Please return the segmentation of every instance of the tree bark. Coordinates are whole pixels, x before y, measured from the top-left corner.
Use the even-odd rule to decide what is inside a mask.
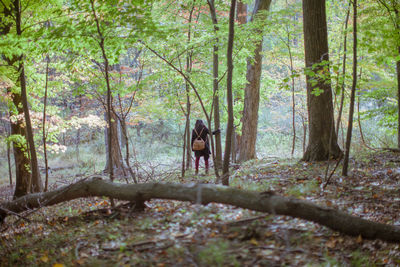
[[[214,98],[213,102],[214,106],[214,129],[220,129],[220,123],[219,90],[219,73],[218,75],[219,67],[219,39],[217,34],[219,30],[217,17],[216,13],[214,0],[208,0],[208,3],[212,20],[214,27],[214,32],[216,36],[215,39],[215,43],[213,46],[213,92]],[[221,169],[222,165],[222,150],[221,137],[220,133],[215,135],[215,160],[214,162],[216,170]]]
[[[263,38],[261,38],[254,51],[254,59],[248,59],[246,76],[247,82],[245,89],[244,107],[242,121],[242,132],[239,153],[239,162],[243,162],[252,159],[256,159],[256,144],[257,136],[258,118],[260,91],[260,84],[262,68],[262,57],[261,53],[262,49]],[[257,0],[256,2],[251,20],[265,20],[265,17],[256,18],[260,11],[269,10],[271,0]]]
[[[107,127],[106,130],[107,146],[106,146],[108,154],[110,154],[111,158],[111,162],[113,167],[113,175],[115,175],[127,177],[127,169],[124,163],[120,146],[118,135],[118,118],[112,111],[111,116],[111,126]],[[108,156],[107,158],[106,165],[104,169],[107,174],[110,170],[110,161]],[[111,130],[111,135],[113,139],[109,140],[110,136],[109,130]],[[109,145],[111,142],[111,151]]]
[[[353,57],[353,79],[350,99],[349,118],[347,131],[345,155],[343,164],[342,173],[343,177],[348,175],[348,165],[349,159],[350,149],[352,134],[353,124],[354,108],[355,98],[355,94],[357,83],[357,0],[353,0]]]
[[[109,130],[108,131],[108,152],[107,156],[108,164],[108,171],[110,180],[113,181],[114,179],[114,169],[113,156],[119,154],[122,160],[122,157],[119,145],[118,139],[117,130],[111,130],[112,126],[112,102],[111,89],[109,75],[109,63],[108,58],[106,54],[105,47],[105,38],[100,28],[100,22],[97,16],[96,11],[94,5],[94,0],[90,0],[93,16],[96,24],[99,40],[99,44],[104,62],[104,66],[105,78],[107,89],[107,98],[106,103],[107,109],[106,111]],[[115,153],[113,153],[113,139],[117,141],[119,150]]]
[[[124,185],[106,181],[99,177],[92,177],[50,192],[38,193],[27,195],[10,202],[0,203],[0,222],[3,222],[8,215],[56,204],[78,198],[97,196],[136,202],[148,201],[152,199],[164,199],[184,201],[189,201],[193,203],[206,205],[211,202],[220,203],[262,212],[267,212],[274,215],[285,215],[310,221],[326,226],[336,231],[353,236],[360,236],[367,239],[379,239],[391,242],[400,242],[400,227],[366,220],[331,208],[318,206],[311,202],[277,195],[272,192],[263,192],[249,191],[206,184],[186,185],[176,184],[153,183]]]
[[[49,66],[50,60],[49,55],[46,55],[46,73],[45,84],[44,103],[43,112],[42,133],[42,137],[44,154],[45,172],[45,184],[44,191],[46,192],[48,189],[48,179],[49,173],[48,168],[47,147],[47,143],[46,122],[46,116],[47,106],[48,86]]]
[[[27,151],[27,147],[26,142],[13,141],[13,150],[15,166],[15,171],[16,177],[15,182],[16,184],[14,194],[14,198],[17,198],[26,195],[30,193],[29,183],[30,177],[29,166],[30,162]],[[20,138],[26,141],[26,136],[25,129],[23,125],[23,121],[18,120],[16,121],[11,121],[11,135],[18,136],[22,137]],[[18,113],[13,115],[22,115],[23,111],[21,103],[21,98],[20,94],[13,93],[9,88],[7,92],[11,93],[13,103],[16,108]]]
[[[225,150],[224,154],[223,169],[222,184],[228,186],[229,184],[229,173],[230,157],[232,137],[234,119],[233,116],[233,101],[232,88],[233,66],[233,57],[232,59],[233,54],[234,36],[234,20],[235,16],[236,0],[231,0],[231,4],[229,16],[229,32],[228,36],[227,59],[227,95],[228,117],[226,135]]]
[[[398,130],[397,139],[398,147],[400,150],[400,61],[399,59],[396,63],[397,79],[397,96],[398,114]],[[400,56],[400,45],[398,48],[398,56]],[[400,32],[400,29],[397,30]]]
[[[30,118],[28,101],[27,96],[27,92],[25,72],[24,65],[24,55],[22,54],[19,59],[19,68],[18,66],[19,74],[19,79],[21,91],[21,101],[23,108],[24,115],[26,127],[26,134],[28,146],[30,154],[31,179],[30,184],[30,192],[42,192],[43,188],[39,170],[37,157],[34,140],[33,132]],[[21,4],[19,0],[14,0],[14,7],[15,13],[16,29],[17,35],[22,35],[21,22],[22,11],[21,8]]]
[[[344,103],[345,87],[346,69],[347,51],[347,34],[348,24],[351,6],[351,1],[350,1],[346,16],[345,22],[344,35],[343,45],[344,47],[343,60],[342,75],[341,94],[339,109],[336,127],[336,136],[338,136],[340,124],[342,116],[343,107]]]
[[[329,62],[329,57],[325,1],[317,0],[303,0],[303,22],[305,50],[305,58],[306,68],[317,75],[323,73],[324,77],[319,77],[316,81],[314,76],[306,75],[307,85],[307,99],[309,118],[309,141],[306,151],[303,156],[303,160],[308,161],[317,161],[328,160],[329,157],[337,159],[342,153],[337,143],[337,137],[334,128],[334,122],[332,96],[329,73],[329,66],[313,66],[324,61]],[[321,92],[318,96],[314,93],[317,88]]]

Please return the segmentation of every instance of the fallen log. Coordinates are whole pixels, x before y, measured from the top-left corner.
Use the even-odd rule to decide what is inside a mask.
[[[134,202],[143,207],[143,202],[153,199],[164,199],[184,201],[206,205],[212,202],[226,204],[256,211],[266,212],[276,215],[285,215],[303,219],[323,225],[342,233],[353,236],[361,236],[366,239],[379,239],[391,242],[400,242],[400,227],[366,220],[331,208],[319,206],[307,201],[277,195],[272,192],[264,192],[248,191],[224,186],[205,184],[173,184],[155,183],[133,184],[119,184],[106,181],[99,177],[92,177],[53,191],[27,195],[12,201],[0,204],[0,223],[9,215],[33,209],[56,204],[78,198],[99,196],[105,196],[110,198]]]

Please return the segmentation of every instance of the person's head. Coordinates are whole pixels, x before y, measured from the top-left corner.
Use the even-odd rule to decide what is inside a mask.
[[[202,120],[196,120],[195,127],[196,128],[200,128],[198,127],[204,126],[204,124]]]

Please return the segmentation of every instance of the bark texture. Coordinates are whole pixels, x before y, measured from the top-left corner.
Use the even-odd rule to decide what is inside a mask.
[[[257,138],[258,116],[260,92],[260,84],[262,68],[262,57],[261,53],[263,40],[261,39],[254,50],[254,59],[248,59],[246,79],[248,83],[246,84],[245,91],[244,105],[242,121],[242,134],[240,142],[239,155],[239,162],[243,162],[252,159],[256,159],[256,142]],[[252,20],[257,19],[267,19],[264,17],[256,17],[259,12],[265,10],[269,10],[271,0],[258,0],[256,1],[251,21]]]
[[[219,69],[219,43],[218,32],[219,30],[217,17],[216,13],[214,0],[208,0],[208,6],[209,4],[211,18],[214,26],[215,40],[213,47],[213,92],[214,98],[213,103],[214,107],[213,111],[214,119],[214,129],[220,129],[220,118],[219,95],[219,73],[218,75]],[[222,145],[221,136],[219,133],[215,135],[215,157],[214,162],[216,170],[221,169],[222,165]]]
[[[29,170],[30,162],[27,151],[26,145],[17,142],[13,142],[13,151],[15,164],[16,180],[16,185],[14,193],[14,198],[17,198],[27,194],[30,192],[30,174]],[[19,135],[26,140],[26,136],[23,121],[18,120],[16,121],[11,121],[11,135]],[[18,114],[12,114],[15,115],[22,115],[23,113],[20,94],[12,93],[12,99],[13,103],[17,108]],[[12,92],[9,89],[8,92]]]
[[[316,80],[315,76],[311,77],[306,75],[307,85],[307,99],[309,118],[309,139],[307,149],[303,156],[303,160],[308,161],[317,161],[328,160],[329,157],[337,159],[342,153],[337,143],[337,137],[334,128],[334,121],[332,95],[329,73],[329,66],[325,66],[313,67],[313,65],[324,61],[329,61],[328,39],[327,32],[326,14],[325,1],[317,0],[303,0],[303,22],[305,53],[305,60],[306,68],[317,74],[324,73],[325,77],[320,77]],[[317,89],[322,92],[318,95],[312,93]],[[313,78],[316,83],[312,83]]]
[[[111,161],[113,165],[113,175],[122,176],[127,177],[128,173],[127,167],[124,163],[120,146],[118,131],[118,119],[114,113],[112,111],[111,116],[111,127],[107,128],[106,127],[107,148],[107,153],[111,153],[112,160]],[[106,165],[104,171],[108,173],[110,169],[109,161],[109,157],[107,157]],[[109,140],[110,136],[109,131],[111,128],[111,136],[112,136],[111,140]],[[110,152],[109,147],[109,146],[110,142],[112,148]]]
[[[223,170],[222,185],[229,185],[229,172],[230,158],[232,138],[233,126],[234,121],[233,106],[232,82],[233,72],[233,57],[234,35],[234,20],[235,16],[236,0],[231,0],[231,4],[229,16],[229,32],[228,36],[227,59],[227,95],[228,117],[227,128],[226,133],[225,148],[223,166]]]
[[[400,227],[370,221],[330,208],[318,206],[310,202],[276,195],[272,192],[259,192],[242,190],[228,187],[206,184],[185,185],[177,184],[148,183],[144,184],[119,184],[106,181],[99,177],[94,177],[48,192],[27,195],[13,201],[0,204],[0,218],[3,222],[8,214],[18,213],[32,209],[53,205],[74,199],[84,197],[105,196],[110,198],[136,202],[148,201],[152,199],[164,199],[184,201],[206,205],[212,202],[226,204],[257,211],[266,212],[276,215],[285,215],[310,221],[326,226],[332,229],[351,236],[361,236],[368,239],[379,239],[391,242],[400,242]]]

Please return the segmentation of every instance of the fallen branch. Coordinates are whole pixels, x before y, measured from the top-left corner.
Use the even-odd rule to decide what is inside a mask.
[[[195,184],[189,185],[156,183],[134,184],[119,184],[105,181],[100,177],[93,177],[53,191],[48,192],[31,194],[12,201],[0,204],[0,222],[4,221],[9,211],[17,213],[44,206],[48,206],[78,198],[86,197],[103,196],[121,200],[131,201],[140,203],[153,199],[165,199],[185,201],[206,205],[212,202],[226,204],[247,209],[278,215],[285,215],[303,219],[323,225],[342,233],[353,236],[361,236],[366,239],[379,239],[392,242],[400,242],[400,227],[370,221],[330,208],[318,206],[310,202],[276,195],[272,192],[263,192],[247,191],[234,188],[207,184]]]

